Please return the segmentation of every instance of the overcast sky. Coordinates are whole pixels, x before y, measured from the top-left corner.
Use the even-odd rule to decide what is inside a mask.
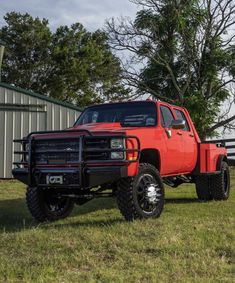
[[[137,6],[127,0],[56,0],[4,0],[0,1],[0,25],[4,24],[3,16],[8,12],[14,11],[24,13],[28,12],[30,14],[35,17],[44,18],[48,19],[51,27],[54,31],[59,25],[71,25],[72,23],[79,22],[83,24],[85,28],[92,31],[102,27],[106,19],[113,17],[127,16],[133,18],[134,18],[137,10]]]

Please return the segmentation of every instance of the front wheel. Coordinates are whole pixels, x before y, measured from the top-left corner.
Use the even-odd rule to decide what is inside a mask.
[[[60,197],[51,193],[51,191],[47,189],[35,187],[28,187],[26,194],[26,202],[29,210],[32,216],[39,222],[49,221],[53,221],[65,218],[65,217],[69,216],[72,211],[74,206],[74,201],[67,197]]]
[[[138,174],[134,177],[130,177],[122,179],[118,182],[117,189],[117,194],[116,192],[118,206],[121,212],[125,219],[131,221],[135,219],[140,219],[154,217],[159,217],[163,209],[164,205],[164,187],[161,176],[156,168],[150,164],[140,164]]]

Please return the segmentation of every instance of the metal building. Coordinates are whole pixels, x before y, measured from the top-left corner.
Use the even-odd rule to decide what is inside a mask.
[[[67,128],[73,125],[75,121],[81,112],[81,109],[71,104],[61,102],[52,98],[15,87],[4,83],[0,83],[0,178],[11,178],[12,163],[14,157],[14,161],[19,161],[13,156],[13,152],[19,150],[18,145],[13,143],[13,139],[18,139],[25,136],[32,131],[49,130],[58,130]]]

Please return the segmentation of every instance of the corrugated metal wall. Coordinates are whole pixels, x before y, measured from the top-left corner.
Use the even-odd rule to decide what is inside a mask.
[[[18,139],[25,136],[32,131],[49,130],[58,130],[67,128],[73,125],[75,121],[80,114],[80,111],[74,109],[74,107],[70,108],[62,105],[44,100],[37,97],[8,88],[0,86],[0,178],[11,178],[12,163],[14,157],[14,161],[18,161],[13,155],[14,150],[19,150],[18,145],[13,145],[13,139]]]

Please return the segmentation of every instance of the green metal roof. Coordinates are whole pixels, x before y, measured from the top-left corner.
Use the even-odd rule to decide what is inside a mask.
[[[19,87],[13,86],[6,83],[0,82],[0,87],[3,87],[7,89],[14,90],[14,91],[22,93],[39,99],[47,101],[51,103],[66,107],[80,112],[84,110],[83,109],[74,105],[70,103],[60,101],[51,97],[49,97],[45,95],[40,94],[27,90],[23,89]]]

